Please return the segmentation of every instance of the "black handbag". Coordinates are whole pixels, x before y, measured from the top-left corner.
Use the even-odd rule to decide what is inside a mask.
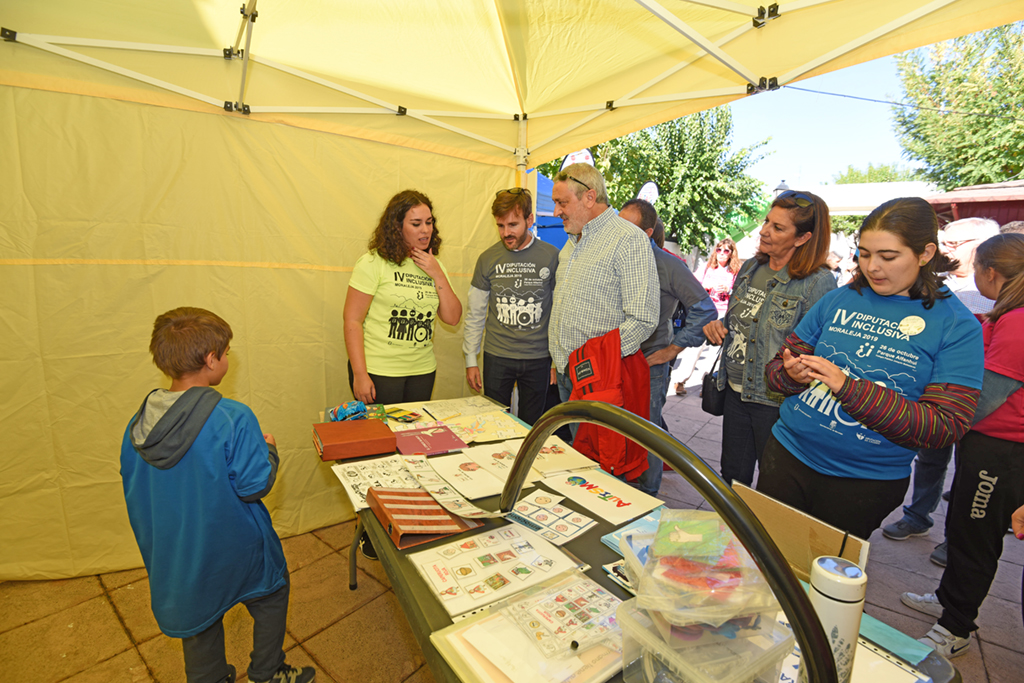
[[[702,381],[702,385],[701,406],[703,411],[715,416],[722,416],[724,411],[725,395],[725,391],[718,388],[718,371],[721,369],[719,363],[722,353],[721,348],[710,371],[704,374]]]

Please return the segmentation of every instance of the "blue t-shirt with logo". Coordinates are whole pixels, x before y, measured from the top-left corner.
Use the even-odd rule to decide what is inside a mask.
[[[980,323],[955,296],[937,300],[931,309],[925,309],[921,301],[902,296],[880,296],[866,286],[860,293],[847,286],[831,291],[819,300],[794,330],[797,337],[813,346],[815,355],[829,360],[855,379],[869,380],[900,393],[902,397],[915,402],[929,383],[947,383],[981,389],[983,373],[983,343]],[[773,426],[773,434],[793,455],[819,473],[838,477],[890,480],[907,477],[916,451],[895,444],[849,417],[826,385],[814,380],[802,393],[787,398],[781,406],[779,421]]]

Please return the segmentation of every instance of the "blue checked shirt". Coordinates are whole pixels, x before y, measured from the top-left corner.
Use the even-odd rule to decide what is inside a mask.
[[[634,225],[620,218],[609,208],[585,225],[579,238],[571,235],[560,255],[549,328],[549,348],[556,370],[564,373],[570,354],[591,339],[598,337],[616,328],[620,330],[622,356],[627,356],[638,350],[642,342],[651,336],[659,320],[659,280],[648,237]]]

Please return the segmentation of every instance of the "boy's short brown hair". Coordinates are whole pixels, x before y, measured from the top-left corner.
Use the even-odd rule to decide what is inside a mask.
[[[149,348],[155,365],[170,378],[177,379],[200,370],[204,367],[207,355],[212,352],[220,359],[227,349],[233,336],[230,326],[217,315],[204,309],[191,307],[180,307],[162,314],[156,318]]]

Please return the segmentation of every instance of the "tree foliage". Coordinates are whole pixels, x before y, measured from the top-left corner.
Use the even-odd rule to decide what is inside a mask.
[[[846,235],[850,235],[854,233],[858,230],[866,217],[866,215],[833,215],[830,218],[832,232]]]
[[[857,169],[851,165],[844,171],[833,176],[833,183],[840,184],[894,182],[920,180],[923,176],[920,170],[907,168],[894,163],[874,165],[869,163],[867,169]]]
[[[731,152],[732,115],[727,105],[664,123],[603,143],[591,149],[597,167],[605,177],[611,202],[616,208],[635,197],[645,182],[652,180],[658,184],[661,193],[655,205],[666,227],[666,234],[674,237],[684,250],[695,247],[705,251],[719,238],[737,230],[755,218],[759,223],[770,201],[758,180],[745,174],[745,170],[762,158],[758,151],[767,141]],[[541,172],[552,177],[558,172],[560,160],[538,167]]]
[[[1024,23],[1019,22],[958,38],[897,56],[897,64],[903,88],[903,101],[912,107],[893,106],[895,123],[905,155],[924,164],[923,176],[945,190],[962,186],[1004,181],[1020,176],[1024,167]]]

